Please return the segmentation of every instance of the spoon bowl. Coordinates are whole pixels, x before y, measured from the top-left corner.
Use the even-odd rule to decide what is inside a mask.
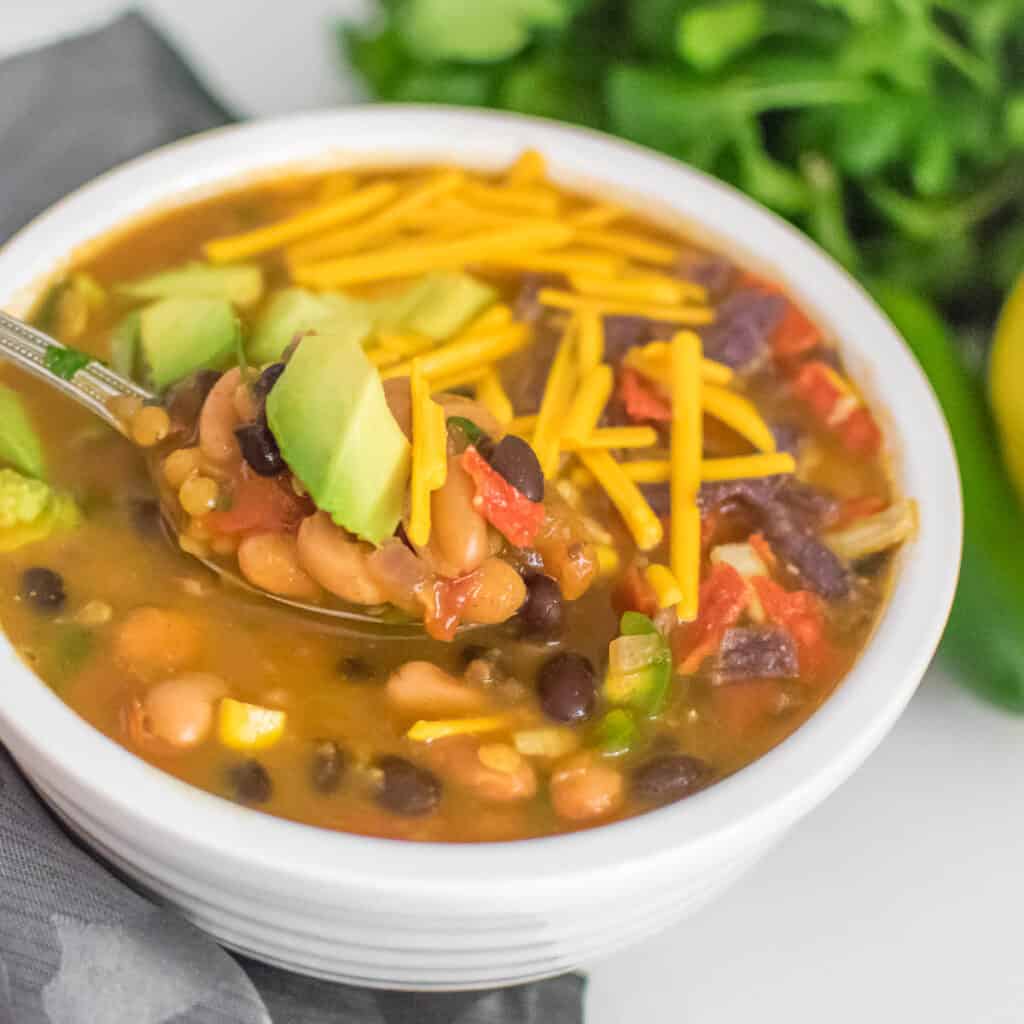
[[[57,354],[74,352],[42,331],[0,310],[0,356],[47,383],[97,416],[118,433],[132,441],[126,423],[113,411],[117,399],[135,399],[148,404],[160,403],[157,395],[115,372],[99,361],[90,358],[77,367]],[[225,563],[188,551],[186,552],[232,586],[298,611],[336,619],[361,630],[383,630],[393,637],[419,637],[425,633],[423,625],[390,606],[375,606],[371,611],[343,603],[318,604],[285,597],[254,587]],[[161,486],[154,460],[148,459],[147,464],[160,504],[164,529],[176,546],[180,532],[175,511],[169,504],[166,487]]]

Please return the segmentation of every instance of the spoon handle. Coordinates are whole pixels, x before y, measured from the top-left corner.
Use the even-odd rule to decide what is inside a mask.
[[[46,354],[53,349],[65,349],[63,345],[39,330],[0,310],[0,356],[62,391],[73,400],[86,407],[123,435],[125,428],[107,405],[114,397],[134,397],[146,402],[156,398],[153,394],[114,372],[97,360],[89,361],[68,380],[49,367]]]

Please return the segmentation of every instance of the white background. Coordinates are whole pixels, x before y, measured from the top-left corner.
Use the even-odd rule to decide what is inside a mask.
[[[933,669],[897,727],[863,769],[724,898],[685,924],[590,969],[587,1024],[890,1024],[1019,1024],[1024,1021],[1024,720],[987,707]],[[140,4],[194,63],[207,84],[234,110],[253,117],[351,102],[359,93],[339,70],[331,26],[339,16],[365,10],[360,0],[149,0]],[[117,0],[0,0],[0,57],[98,23],[124,8]]]

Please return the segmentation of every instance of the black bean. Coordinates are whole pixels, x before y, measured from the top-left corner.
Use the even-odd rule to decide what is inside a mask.
[[[558,634],[561,628],[563,615],[562,596],[558,583],[550,577],[541,573],[529,572],[523,576],[527,590],[527,598],[518,613],[525,633],[542,637],[550,637]]]
[[[340,659],[337,665],[337,671],[344,676],[347,682],[367,682],[376,678],[377,674],[371,664],[364,657],[357,656],[345,656]]]
[[[552,657],[543,664],[538,674],[538,689],[543,710],[551,718],[560,722],[577,722],[588,718],[593,711],[596,700],[596,691],[593,666],[587,658],[573,652],[563,652]]]
[[[319,792],[328,794],[337,790],[347,765],[347,760],[344,752],[337,743],[331,740],[318,740],[314,744],[310,770],[310,776],[313,787]]]
[[[150,538],[158,536],[161,532],[161,515],[159,503],[153,499],[139,499],[131,502],[131,512],[132,522],[137,532],[143,537]]]
[[[632,787],[635,795],[644,800],[657,803],[667,803],[687,797],[705,785],[709,779],[711,773],[709,765],[701,759],[685,754],[669,754],[654,757],[638,767],[633,776]]]
[[[531,501],[540,502],[544,496],[544,477],[537,457],[530,445],[517,436],[509,434],[501,440],[490,455],[489,460],[493,468],[509,483]]]
[[[286,467],[276,440],[266,424],[258,422],[236,428],[235,434],[243,456],[250,467],[260,476],[271,477],[279,475]]]
[[[439,803],[441,795],[441,783],[432,773],[396,755],[386,755],[377,759],[376,764],[382,775],[376,799],[379,804],[388,810],[404,816],[419,816],[431,812]]]
[[[42,567],[32,567],[24,571],[21,576],[20,587],[21,597],[31,603],[37,610],[45,612],[55,612],[65,604],[66,598],[63,578],[55,571]]]
[[[231,766],[227,773],[229,782],[234,792],[235,798],[246,803],[264,803],[270,798],[273,788],[270,777],[265,767],[256,759],[250,759]]]

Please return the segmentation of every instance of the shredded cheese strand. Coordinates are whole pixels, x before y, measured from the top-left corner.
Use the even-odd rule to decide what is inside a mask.
[[[496,231],[488,231],[450,241],[413,243],[373,250],[351,257],[295,266],[291,272],[297,283],[319,288],[331,288],[413,276],[437,269],[455,269],[485,260],[488,256],[507,255],[535,249],[545,250],[565,245],[572,238],[572,228],[563,225],[547,224]]]
[[[663,389],[668,386],[671,379],[671,348],[668,342],[655,341],[629,350],[623,360],[623,365],[634,370],[656,383]],[[709,384],[728,385],[735,377],[734,371],[726,365],[704,357],[701,364],[702,379]]]
[[[580,459],[604,490],[624,521],[639,549],[647,552],[659,545],[663,537],[662,524],[639,489],[622,471],[621,467],[606,450],[585,451],[577,453]]]
[[[495,418],[498,422],[504,425],[508,424],[512,421],[514,414],[512,403],[507,394],[497,371],[492,366],[476,384],[475,391],[476,400],[482,404]]]
[[[358,251],[371,244],[377,243],[401,226],[409,215],[455,190],[465,179],[464,172],[449,169],[441,172],[414,186],[404,196],[400,196],[389,206],[358,224],[339,232],[335,231],[300,244],[289,246],[285,254],[289,265],[293,266],[317,261],[329,257],[335,257]]]
[[[672,340],[673,419],[671,425],[671,539],[670,552],[671,568],[682,592],[676,612],[681,621],[691,621],[696,618],[698,607],[701,542],[700,515],[697,500],[700,478],[703,433],[701,398],[703,387],[701,376],[702,345],[699,336],[690,331],[680,331]]]
[[[534,433],[538,418],[538,414],[528,414],[513,418],[507,425],[507,432],[527,439]]]
[[[595,309],[588,308],[579,311],[578,317],[579,325],[579,348],[578,355],[579,371],[581,376],[588,373],[599,365],[603,361],[605,343],[603,319],[599,312]]]
[[[205,256],[213,263],[218,264],[233,262],[272,250],[330,227],[349,222],[370,213],[392,199],[399,189],[393,182],[381,182],[358,190],[291,217],[252,231],[211,240],[204,245]]]
[[[628,315],[684,325],[705,325],[714,321],[714,312],[707,306],[664,306],[647,303],[636,303],[623,300],[581,296],[555,289],[546,288],[539,291],[538,298],[543,305],[576,312],[586,309],[593,309],[604,315]]]
[[[467,369],[486,370],[487,366],[527,346],[532,341],[527,325],[520,323],[513,323],[487,332],[482,331],[462,333],[449,342],[419,357],[424,374],[432,379],[449,376]],[[382,375],[383,379],[410,374],[412,363],[405,361],[389,368]]]
[[[740,395],[716,385],[706,385],[702,393],[702,403],[704,412],[730,427],[761,451],[770,453],[776,451],[776,442],[774,436],[752,402]]]
[[[622,218],[626,215],[626,211],[621,207],[611,203],[600,203],[591,206],[574,215],[571,220],[577,227],[584,228],[598,229],[606,227],[613,222]]]
[[[505,270],[520,270],[566,274],[581,272],[597,276],[610,277],[620,272],[625,262],[623,258],[612,254],[583,249],[561,249],[553,252],[533,253],[529,252],[518,255],[487,256],[478,261],[479,265],[490,268]]]
[[[412,464],[410,493],[410,515],[407,530],[408,537],[415,544],[421,546],[428,544],[431,530],[430,481],[436,474],[432,472],[430,464],[433,428],[431,420],[429,386],[418,359],[411,365],[410,384],[412,423]]]
[[[549,373],[537,418],[532,444],[545,477],[552,478],[558,470],[560,446],[560,431],[563,417],[568,406],[575,378],[573,358],[577,325],[571,320],[561,340]]]
[[[611,394],[614,383],[614,377],[611,369],[606,363],[595,366],[584,374],[581,367],[582,382],[573,399],[563,425],[562,432],[562,445],[583,442],[592,435]],[[580,335],[580,348],[582,349],[584,330],[581,322]]]
[[[651,447],[657,444],[659,439],[656,430],[649,426],[633,426],[629,427],[611,427],[594,429],[583,438],[565,438],[564,446],[567,450],[574,451],[605,450],[624,448],[634,449]]]
[[[546,176],[546,161],[543,155],[535,149],[526,149],[519,156],[506,173],[506,181],[509,186],[520,187],[535,184],[544,180]]]
[[[382,330],[377,333],[375,340],[380,348],[393,353],[398,357],[410,357],[421,353],[433,347],[435,342],[429,337],[411,332],[399,332]]]
[[[609,280],[584,274],[570,275],[570,282],[575,291],[581,294],[601,299],[614,301],[618,300],[666,305],[679,305],[688,300],[702,303],[706,301],[706,290],[698,286],[662,274],[650,273],[640,273]]]
[[[507,185],[494,185],[479,181],[471,180],[465,182],[460,191],[463,196],[484,207],[534,216],[556,216],[561,204],[558,194],[549,188],[542,186],[511,187]]]
[[[667,266],[675,263],[678,258],[678,250],[672,246],[651,241],[648,237],[620,231],[588,228],[579,228],[576,233],[576,237],[579,242],[601,249],[607,249],[641,262]]]
[[[681,588],[675,576],[669,568],[661,564],[653,563],[645,569],[644,576],[654,591],[659,607],[663,609],[676,605],[682,600],[683,596]]]
[[[794,473],[796,469],[795,460],[787,453],[770,453],[756,455],[707,459],[702,460],[700,474],[702,482],[755,478],[769,476]],[[671,477],[671,459],[652,459],[622,462],[623,470],[629,478],[638,483],[667,483]]]
[[[474,367],[465,368],[447,375],[430,379],[430,389],[432,394],[451,391],[459,388],[478,384],[486,375],[489,367]]]

